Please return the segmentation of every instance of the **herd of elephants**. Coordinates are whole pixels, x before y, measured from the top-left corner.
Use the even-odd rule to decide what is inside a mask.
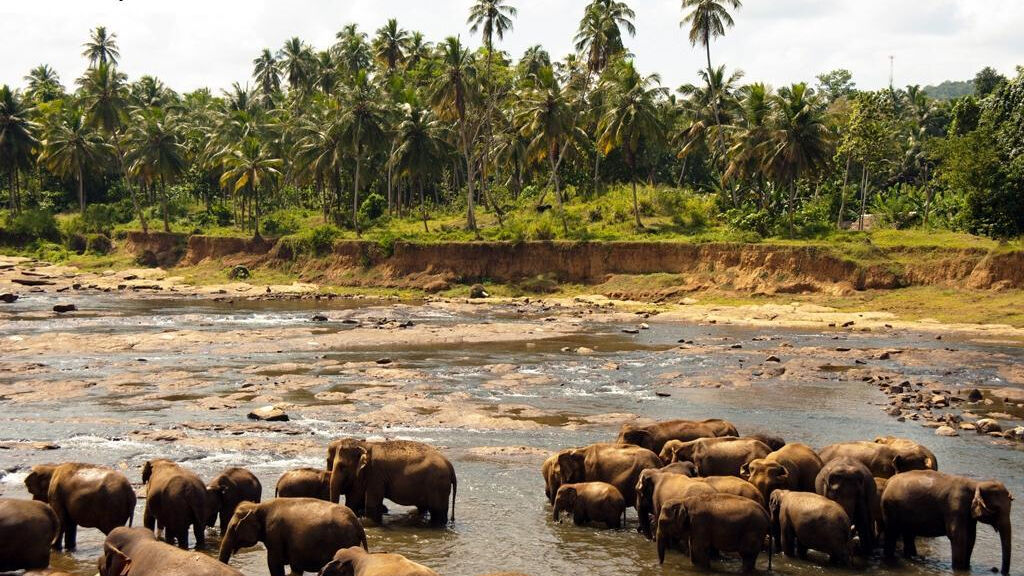
[[[827,555],[830,563],[849,564],[852,556],[871,557],[880,543],[885,559],[892,559],[901,540],[904,557],[916,556],[915,537],[948,537],[954,570],[968,570],[979,521],[996,528],[1002,544],[1001,573],[1009,574],[1011,549],[1010,492],[999,481],[980,481],[941,472],[933,452],[916,442],[890,437],[831,445],[820,450],[765,435],[743,436],[726,420],[701,421],[675,420],[644,426],[624,425],[616,441],[563,450],[544,461],[541,472],[554,519],[570,513],[575,524],[621,528],[628,507],[636,508],[638,530],[656,542],[659,560],[670,550],[686,551],[695,567],[706,568],[722,553],[738,554],[744,572],[754,571],[759,554],[779,552],[804,559],[810,549]],[[77,527],[96,528],[107,534],[97,568],[101,576],[221,576],[242,574],[228,564],[237,550],[263,543],[271,576],[317,572],[325,576],[423,576],[437,573],[398,554],[369,553],[361,517],[380,524],[387,509],[383,501],[416,508],[439,528],[454,519],[458,483],[452,463],[436,448],[419,442],[342,439],[328,445],[326,469],[303,468],[282,474],[273,499],[261,502],[262,484],[245,468],[228,468],[206,485],[195,473],[169,460],[150,460],[143,466],[141,479],[147,490],[143,526],[131,528],[137,497],[127,476],[110,468],[79,463],[34,466],[24,481],[34,500],[0,499],[0,571],[47,569],[52,548],[75,549]],[[188,549],[190,531],[201,549],[206,529],[219,521],[222,537],[218,559]]]

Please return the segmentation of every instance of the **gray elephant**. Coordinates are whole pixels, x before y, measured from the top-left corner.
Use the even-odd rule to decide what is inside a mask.
[[[685,499],[690,496],[713,494],[717,490],[699,478],[693,478],[686,475],[651,468],[641,471],[636,484],[636,508],[639,520],[638,531],[650,539],[654,537],[652,523],[657,520],[664,502],[671,500]]]
[[[275,488],[275,497],[284,498],[315,498],[330,502],[330,489],[331,471],[312,468],[301,468],[284,472],[279,479]]]
[[[622,445],[601,443],[581,448],[564,450],[558,454],[557,461],[561,484],[601,481],[611,484],[617,488],[625,499],[627,506],[634,506],[636,501],[635,489],[641,471],[650,468],[660,468],[662,464],[657,455],[651,451],[635,445]]]
[[[687,441],[704,438],[731,436],[739,436],[736,428],[732,423],[719,419],[709,419],[702,421],[680,420],[664,421],[645,426],[638,426],[631,424],[624,424],[621,428],[616,443],[621,444],[631,444],[643,447],[655,453],[659,453],[667,441],[672,440]]]
[[[794,443],[768,454],[765,458],[753,460],[741,469],[741,476],[759,489],[764,502],[767,502],[772,492],[777,489],[807,492],[814,492],[816,478],[823,464],[816,452],[807,445]]]
[[[197,549],[205,546],[205,528],[209,519],[206,487],[197,474],[163,458],[146,462],[143,467],[142,480],[147,486],[147,497],[144,512],[144,526],[149,530],[164,529],[167,543],[176,543],[181,549],[188,549],[189,531],[191,526],[195,536]]]
[[[558,489],[561,484],[560,471],[558,467],[558,452],[551,455],[543,462],[541,472],[545,482],[545,494],[550,504],[554,505],[554,499]]]
[[[420,564],[413,562],[398,554],[380,553],[369,553],[360,547],[351,547],[337,551],[332,561],[324,567],[318,576],[439,576],[436,572]]]
[[[665,553],[670,543],[676,540],[687,541],[692,564],[700,568],[709,569],[712,552],[735,552],[740,554],[744,574],[754,572],[757,559],[770,532],[770,519],[765,508],[746,498],[728,494],[712,494],[667,501],[663,506],[657,522],[657,547],[660,564],[664,562]],[[769,548],[769,569],[771,566],[771,552]]]
[[[842,507],[855,527],[860,541],[860,551],[862,555],[869,556],[875,545],[874,523],[871,512],[873,502],[877,498],[875,480],[868,468],[858,460],[843,457],[828,461],[822,468],[815,482],[816,493],[836,502]]]
[[[262,541],[267,551],[267,562],[271,576],[284,576],[286,566],[290,566],[293,576],[300,576],[305,572],[317,572],[332,560],[335,551],[354,546],[367,547],[366,534],[357,516],[346,506],[309,498],[276,498],[259,504],[244,502],[238,506],[222,539],[219,555],[221,562],[228,563],[232,555],[241,548],[250,547]]]
[[[710,476],[697,479],[713,488],[716,492],[734,495],[750,499],[762,506],[766,506],[767,502],[761,495],[760,491],[750,482],[734,476]]]
[[[57,539],[60,525],[57,515],[46,503],[36,501],[0,498],[0,572],[28,569],[44,569],[49,565],[50,549]]]
[[[448,523],[448,498],[451,497],[451,519],[454,520],[457,479],[452,463],[434,447],[419,442],[405,441],[369,442],[357,439],[343,439],[331,443],[328,449],[328,463],[332,472],[331,483],[331,502],[338,502],[344,493],[346,503],[355,511],[380,524],[385,510],[383,502],[385,498],[399,505],[415,506],[422,512],[429,513],[431,525],[439,526]]]
[[[890,436],[875,437],[874,443],[890,446],[899,456],[901,470],[905,471],[923,469],[938,470],[937,458],[933,452],[923,445],[912,440]]]
[[[262,497],[262,484],[254,474],[245,468],[231,467],[226,469],[207,485],[207,509],[209,516],[207,523],[210,527],[214,526],[219,517],[221,533],[225,531],[234,511],[241,502],[245,501],[259,503]]]
[[[608,528],[615,529],[621,528],[626,508],[625,500],[619,490],[610,484],[603,482],[587,482],[575,484],[564,484],[558,489],[553,507],[553,517],[556,522],[560,520],[561,512],[572,512],[574,525],[580,526],[592,522],[600,522],[605,524]]]
[[[113,530],[106,538],[102,554],[97,563],[99,576],[243,576],[241,572],[202,553],[182,550],[171,545],[157,540],[152,531],[142,528],[129,528],[121,527]]]
[[[772,520],[773,535],[786,556],[806,558],[808,549],[817,550],[828,554],[831,564],[848,564],[850,557],[851,535],[851,523],[849,517],[840,505],[829,499],[815,493],[776,489],[771,495],[769,507]]]
[[[61,533],[55,544],[59,550],[62,544],[69,550],[76,549],[77,527],[96,528],[105,534],[120,526],[130,524],[133,519],[137,498],[128,478],[122,473],[110,468],[81,463],[66,463],[58,465],[35,465],[25,480],[26,487],[35,500],[48,503],[61,522]]]
[[[901,451],[888,444],[862,441],[833,444],[819,451],[819,455],[824,465],[835,458],[849,458],[860,461],[869,469],[874,477],[889,478],[898,473],[918,469],[929,469],[929,460],[923,453],[916,455],[905,450]]]
[[[1001,574],[1009,574],[1013,543],[1010,514],[1013,498],[1002,483],[994,481],[978,481],[958,476],[927,470],[898,474],[889,480],[882,498],[882,507],[885,523],[885,556],[890,558],[894,557],[897,540],[902,537],[904,556],[909,558],[917,555],[915,540],[917,536],[932,537],[947,536],[951,542],[953,570],[969,570],[978,521],[993,526],[999,534],[1002,548]]]
[[[683,461],[694,462],[700,476],[739,476],[744,466],[757,459],[766,457],[772,451],[767,445],[757,439],[724,437],[725,438],[707,438],[686,442],[670,441],[665,444],[660,457],[665,464]]]

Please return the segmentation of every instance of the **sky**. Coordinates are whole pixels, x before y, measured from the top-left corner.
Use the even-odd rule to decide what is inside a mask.
[[[454,34],[478,46],[479,38],[470,34],[464,22],[472,0],[32,0],[28,1],[0,0],[0,35],[5,49],[0,64],[0,83],[23,87],[26,72],[44,62],[56,69],[65,85],[70,87],[86,66],[81,46],[93,26],[105,25],[119,37],[122,69],[133,79],[144,74],[154,75],[179,92],[206,86],[218,90],[249,81],[253,60],[265,46],[277,50],[288,37],[298,36],[319,49],[327,49],[342,26],[353,21],[371,35],[388,17],[396,17],[402,27],[421,30],[432,42]],[[1009,76],[1024,60],[1024,0],[743,0],[743,7],[735,13],[736,26],[712,45],[713,62],[744,70],[746,81],[761,81],[777,86],[799,81],[813,81],[816,75],[839,67],[851,70],[858,88],[875,89],[889,85],[890,56],[894,57],[895,85],[935,84],[948,79],[969,79],[984,66],[992,66]],[[643,73],[660,73],[664,85],[674,88],[696,80],[696,71],[705,65],[702,49],[690,47],[685,30],[680,29],[680,0],[626,0],[636,12],[637,36],[626,41]],[[588,0],[508,0],[520,10],[513,30],[499,46],[517,58],[530,45],[541,44],[557,59],[571,51],[577,24]]]

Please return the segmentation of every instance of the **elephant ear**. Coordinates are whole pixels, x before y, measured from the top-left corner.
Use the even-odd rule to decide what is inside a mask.
[[[152,461],[148,461],[143,465],[142,474],[142,483],[147,484],[151,476],[152,472],[153,464],[152,466]]]
[[[357,469],[357,477],[362,477],[365,473],[368,467],[370,466],[372,457],[370,451],[366,448],[360,448],[361,453],[359,457]]]
[[[318,576],[354,576],[354,567],[351,560],[333,560],[326,565],[324,567]]]
[[[132,560],[119,549],[111,545],[107,544],[104,548],[104,556],[105,562],[101,576],[128,576],[131,570]]]
[[[750,476],[750,462],[742,464],[739,471],[739,477],[745,480],[749,480]]]
[[[972,516],[976,519],[986,518],[992,515],[992,511],[986,502],[983,494],[981,485],[979,485],[975,491],[972,502]]]
[[[776,490],[771,493],[769,500],[769,511],[771,518],[778,518],[779,512],[781,508],[782,499],[785,491],[780,490]]]

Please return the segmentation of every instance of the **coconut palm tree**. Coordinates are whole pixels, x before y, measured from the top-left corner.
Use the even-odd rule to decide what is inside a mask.
[[[494,37],[503,40],[505,34],[513,29],[513,19],[518,13],[516,8],[508,4],[506,0],[478,0],[470,7],[470,14],[467,20],[471,33],[481,33],[487,55],[488,77],[490,77],[494,42]]]
[[[408,31],[399,27],[397,19],[391,17],[384,26],[377,30],[373,45],[375,59],[383,66],[388,74],[393,74],[399,65],[405,61],[410,39]]]
[[[598,124],[598,146],[605,155],[616,149],[620,149],[631,174],[634,213],[637,229],[643,229],[640,217],[636,187],[638,157],[643,146],[653,146],[664,140],[666,131],[658,106],[658,100],[667,96],[667,90],[660,86],[660,77],[656,74],[642,76],[631,61],[624,60],[617,63],[616,67],[603,83],[602,90],[606,104],[606,110]]]
[[[113,65],[106,63],[101,63],[88,70],[77,82],[81,90],[81,103],[90,124],[110,134],[118,132],[123,126],[128,103],[127,76],[116,69]]]
[[[355,77],[359,72],[368,68],[372,59],[371,48],[367,42],[367,35],[359,30],[357,24],[353,23],[345,26],[336,35],[337,42],[332,49],[333,54],[337,60],[341,69],[347,73],[349,77]]]
[[[575,38],[577,51],[586,56],[588,69],[591,74],[599,74],[617,56],[624,55],[626,51],[623,41],[622,32],[623,28],[632,38],[636,33],[634,22],[635,12],[624,2],[613,0],[593,0],[586,8]]]
[[[253,197],[255,207],[254,216],[254,237],[260,237],[261,196],[266,187],[274,182],[281,174],[280,169],[284,162],[279,158],[273,157],[259,139],[250,136],[220,156],[225,171],[220,178],[221,187],[233,194],[244,193]]]
[[[342,129],[341,139],[348,145],[350,153],[355,163],[353,187],[353,203],[352,222],[354,230],[359,234],[358,214],[361,182],[361,170],[363,162],[371,151],[379,147],[385,138],[384,126],[386,121],[385,116],[386,112],[380,100],[380,94],[370,82],[368,74],[365,70],[356,75],[354,84],[343,94],[341,113],[338,121]]]
[[[429,231],[424,192],[424,180],[437,173],[438,167],[443,163],[445,144],[441,125],[430,110],[412,105],[405,105],[403,118],[396,130],[397,145],[392,160],[404,176],[408,178],[416,187],[418,194],[425,233]]]
[[[296,135],[292,156],[294,161],[292,165],[299,177],[304,177],[313,183],[320,197],[324,221],[329,218],[331,202],[327,199],[327,189],[331,190],[335,199],[339,199],[341,195],[341,173],[345,160],[346,147],[337,120],[340,115],[338,101],[334,99],[322,99],[323,104],[317,106],[309,113],[300,118],[295,129]]]
[[[28,119],[33,110],[5,84],[0,89],[0,169],[8,174],[10,185],[10,205],[12,212],[17,213],[21,210],[20,193],[20,171],[31,169],[38,141],[35,135],[39,126]]]
[[[265,107],[270,108],[273,106],[273,96],[279,92],[281,87],[281,77],[282,73],[280,63],[270,49],[264,48],[260,56],[253,60],[254,69],[253,74],[253,78],[260,92]]]
[[[537,75],[544,67],[553,67],[549,53],[540,45],[535,45],[528,48],[520,59],[517,68],[521,81],[529,81],[530,77]]]
[[[117,43],[117,34],[108,32],[105,26],[99,26],[91,31],[89,42],[83,44],[84,51],[81,54],[88,59],[91,67],[99,65],[109,64],[113,66],[117,65],[120,54]]]
[[[290,90],[304,93],[310,86],[313,73],[315,59],[311,48],[298,37],[292,37],[286,41],[284,45],[277,55],[284,76],[288,82]]]
[[[770,87],[761,83],[756,83],[741,88],[739,123],[730,127],[733,143],[729,151],[729,161],[723,179],[727,181],[735,180],[762,183],[766,164],[767,143],[771,140],[774,96]],[[762,193],[760,207],[765,208],[765,199]],[[759,192],[764,192],[759,185]]]
[[[477,71],[476,64],[471,54],[456,37],[449,37],[440,45],[441,74],[433,81],[431,103],[439,118],[451,121],[457,121],[457,130],[459,138],[459,146],[465,162],[467,186],[467,228],[478,233],[474,210],[475,188],[475,163],[473,159],[473,148],[480,125],[470,127],[469,109],[478,99]]]
[[[35,102],[49,102],[63,97],[64,93],[64,88],[61,84],[59,76],[55,70],[47,65],[43,64],[32,69],[24,79],[27,83],[26,96],[31,100]]]
[[[186,170],[185,149],[173,120],[160,108],[137,109],[131,116],[131,126],[126,135],[126,160],[128,171],[150,186],[159,185],[164,232],[170,232],[167,186],[181,175]]]
[[[422,33],[418,31],[415,31],[410,34],[406,52],[407,57],[406,62],[406,69],[414,69],[418,64],[430,55],[432,47],[431,43],[427,41]]]
[[[112,148],[87,120],[85,115],[75,110],[70,110],[65,113],[55,115],[53,122],[46,127],[45,139],[42,143],[43,152],[40,157],[40,162],[47,166],[53,173],[62,178],[73,178],[77,186],[80,211],[84,214],[86,206],[86,197],[84,189],[84,180],[86,173],[101,166],[108,155],[112,152]]]

